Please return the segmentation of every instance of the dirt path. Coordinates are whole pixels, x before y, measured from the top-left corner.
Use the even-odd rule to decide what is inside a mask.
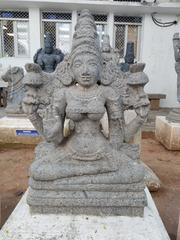
[[[162,187],[160,191],[152,194],[160,214],[168,232],[172,240],[176,239],[177,226],[178,222],[178,213],[180,213],[180,152],[174,152],[166,150],[165,148],[156,141],[152,135],[146,135],[142,142],[142,152],[141,156],[143,161],[153,169],[155,173],[159,176],[162,182]],[[0,185],[1,207],[1,226],[3,224],[16,205],[22,195],[26,191],[28,184],[28,169],[31,163],[34,156],[34,147],[20,146],[16,147],[0,146]]]
[[[151,193],[153,198],[159,211],[161,217],[172,240],[176,239],[178,220],[180,212],[180,151],[169,151],[165,149],[162,145],[155,140],[155,138],[144,138],[142,142],[142,152],[141,157],[144,162],[155,172],[160,179],[162,183],[162,187],[159,191],[155,193]]]
[[[28,169],[31,163],[34,156],[34,147],[20,146],[4,146],[0,145],[0,191],[1,209],[0,222],[2,226],[20,199],[22,195],[26,190],[28,185]]]

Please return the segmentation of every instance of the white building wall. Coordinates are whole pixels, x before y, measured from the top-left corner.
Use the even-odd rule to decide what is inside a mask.
[[[146,63],[145,71],[148,75],[150,80],[145,89],[147,93],[162,93],[167,95],[166,98],[161,100],[161,107],[178,107],[179,105],[177,101],[176,91],[177,87],[177,76],[174,67],[175,60],[174,59],[173,45],[172,42],[173,34],[176,32],[180,32],[180,21],[178,24],[171,27],[161,28],[154,24],[151,18],[151,15],[145,15],[144,20],[142,36],[141,62],[142,61]],[[175,15],[159,15],[159,14],[155,17],[159,20],[163,22],[176,20],[177,19]]]
[[[6,70],[9,66],[13,67],[14,66],[24,67],[25,64],[28,63],[32,62],[32,59],[30,58],[13,57],[12,57],[2,57],[4,58],[0,58],[0,63],[2,66],[2,70],[5,71],[6,71]]]
[[[25,57],[6,57],[0,58],[0,63],[2,64],[2,68],[5,70],[6,69],[10,66],[17,66],[24,67],[26,63],[34,62],[33,61],[33,57],[37,50],[38,49],[41,47],[41,38],[40,40],[41,34],[41,24],[40,17],[41,19],[40,13],[40,9],[38,8],[29,8],[29,57],[23,58]]]
[[[32,58],[36,52],[41,46],[41,13],[39,8],[29,8],[29,30],[30,48],[30,57]]]
[[[174,15],[157,14],[158,20],[165,22],[168,21],[179,20],[178,24],[171,27],[165,28],[161,28],[155,25],[152,20],[150,14],[146,14],[144,17],[141,42],[141,61],[146,63],[145,72],[148,74],[150,81],[146,87],[146,91],[149,93],[163,93],[167,95],[166,99],[161,100],[161,107],[175,107],[179,106],[176,96],[177,83],[176,80],[177,76],[174,67],[174,58],[172,40],[173,34],[176,32],[180,32],[180,18],[178,18]],[[7,68],[9,65],[14,66],[23,66],[27,63],[33,61],[33,55],[35,54],[36,50],[40,48],[41,44],[41,23],[40,8],[29,8],[29,18],[30,54],[29,58],[15,58],[11,57],[7,58],[0,58],[0,63],[2,64],[3,68]],[[113,45],[113,12],[109,8],[108,21],[108,32],[110,36],[111,45]],[[73,23],[72,26],[74,26],[77,19],[77,15],[74,9],[72,16]],[[143,15],[140,13],[136,13],[130,13],[133,15]],[[146,6],[141,6],[141,9],[145,10]],[[128,13],[123,13],[128,16]],[[48,3],[51,5],[51,2]]]

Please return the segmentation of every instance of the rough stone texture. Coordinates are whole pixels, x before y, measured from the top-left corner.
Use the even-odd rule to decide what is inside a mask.
[[[157,140],[163,144],[168,150],[180,150],[180,123],[176,123],[170,122],[166,120],[166,117],[161,116],[157,116],[156,118],[156,122],[155,133]]]
[[[148,188],[150,192],[154,192],[159,190],[161,186],[161,182],[159,178],[157,176],[147,165],[142,162],[145,171],[144,178],[145,183]],[[126,124],[127,124],[131,121],[136,117],[136,114],[134,110],[128,110],[127,112],[126,110],[124,115]],[[139,151],[141,151],[141,138],[142,140],[141,128],[134,136],[132,140],[133,145],[134,144],[138,144],[139,146]]]
[[[78,214],[143,216],[144,207],[146,203],[146,198],[144,192],[144,168],[139,160],[139,149],[137,145],[129,144],[130,141],[146,119],[149,109],[149,102],[143,88],[149,79],[143,71],[145,64],[133,64],[128,75],[121,72],[116,62],[109,51],[107,61],[100,50],[99,41],[94,20],[88,10],[83,10],[78,20],[73,38],[72,51],[57,68],[53,74],[43,73],[37,64],[26,64],[27,75],[23,78],[27,91],[23,103],[24,110],[35,127],[43,136],[45,141],[37,146],[35,159],[30,170],[30,188],[27,200],[32,212]],[[129,123],[125,125],[124,116],[124,110],[135,109],[136,117]],[[109,131],[108,135],[104,134],[100,125],[100,121],[107,112]],[[68,120],[69,132],[64,131],[64,120]]]
[[[27,118],[13,117],[2,117],[4,118],[0,118],[0,144],[4,144],[8,143],[13,144],[11,143],[30,144],[36,144],[38,143],[43,139],[39,136],[40,137],[21,136],[17,136],[16,134],[16,130],[35,130],[35,129],[31,122]]]
[[[111,61],[112,61],[118,64],[120,56],[119,55],[119,51],[118,49],[114,49],[110,46],[110,42],[109,35],[103,35],[103,40],[101,50],[101,54],[104,62],[107,63]]]
[[[147,165],[143,163],[145,170],[145,175],[144,177],[145,183],[148,188],[150,192],[155,192],[159,190],[161,186],[161,182],[159,178],[157,176],[152,170],[152,169],[147,166]]]
[[[24,96],[24,92],[25,90],[23,85],[22,80],[24,76],[24,72],[23,68],[19,67],[12,67],[6,71],[6,73],[1,76],[2,80],[3,80],[8,83],[7,93],[8,91],[7,102],[6,113],[9,115],[19,114],[23,114],[22,105],[22,100]]]
[[[52,36],[50,33],[46,33],[46,37],[44,41],[44,48],[38,49],[35,55],[34,56],[34,63],[36,63],[40,66],[43,71],[51,73],[52,71],[53,73],[58,64],[59,63],[63,60],[64,56],[60,49],[57,49],[53,47],[53,41]]]
[[[177,75],[177,99],[180,104],[180,40],[179,33],[175,33],[173,37],[173,41],[174,55],[176,63],[175,64],[175,68]],[[168,115],[166,118],[167,120],[171,122],[180,123],[180,109],[173,109]]]
[[[80,215],[77,216],[57,215],[52,214],[48,215],[40,214],[30,215],[29,207],[26,203],[26,193],[23,197],[16,208],[3,227],[0,233],[0,239],[5,240],[54,240],[92,240],[166,240],[170,240],[161,220],[153,201],[147,189],[146,193],[148,201],[148,205],[145,209],[144,214],[144,218],[135,217],[111,216],[102,217],[98,216]]]

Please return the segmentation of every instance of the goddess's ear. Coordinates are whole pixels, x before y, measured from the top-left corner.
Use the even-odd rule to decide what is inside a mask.
[[[58,64],[57,68],[56,69],[56,78],[60,81],[61,81],[63,85],[68,86],[72,84],[74,80],[73,74],[71,70],[69,61],[68,61],[65,59],[66,60]]]
[[[115,64],[112,62],[103,62],[102,67],[101,74],[100,72],[100,77],[101,81],[100,79],[102,85],[109,85],[113,82],[114,82],[116,77]]]

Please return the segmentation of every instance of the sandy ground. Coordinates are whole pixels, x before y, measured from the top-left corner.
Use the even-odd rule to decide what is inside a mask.
[[[145,134],[142,143],[142,152],[141,156],[143,161],[152,168],[162,181],[162,187],[160,191],[152,194],[160,214],[168,232],[172,240],[176,239],[177,228],[178,222],[178,215],[180,212],[180,152],[174,152],[166,150],[162,145],[157,142],[152,134],[151,135]],[[5,221],[8,217],[27,188],[28,182],[28,169],[33,159],[34,153],[34,148],[25,146],[0,146],[0,185],[1,207],[1,227]]]
[[[159,211],[161,217],[172,240],[176,239],[177,230],[180,211],[180,151],[170,151],[165,149],[161,144],[156,141],[154,137],[150,138],[145,134],[142,143],[142,152],[141,157],[144,162],[155,172],[160,179],[162,183],[161,189],[157,192],[151,194],[154,200]]]

